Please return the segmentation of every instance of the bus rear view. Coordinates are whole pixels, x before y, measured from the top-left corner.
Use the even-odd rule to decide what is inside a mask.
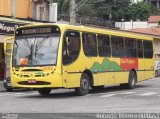
[[[14,87],[35,88],[39,89],[40,94],[44,94],[50,93],[51,89],[48,87],[62,87],[62,81],[56,79],[60,78],[61,79],[60,71],[56,68],[58,59],[58,52],[60,37],[60,28],[57,26],[36,26],[34,27],[26,27],[18,28],[15,32],[15,39],[13,48],[12,59],[12,66],[11,77],[12,83]]]

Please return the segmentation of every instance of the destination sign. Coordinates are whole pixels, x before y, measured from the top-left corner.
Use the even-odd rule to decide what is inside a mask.
[[[22,34],[26,34],[25,35],[29,34],[33,34],[46,33],[51,33],[52,32],[51,28],[40,28],[36,29],[28,29],[22,30]]]
[[[16,30],[15,35],[18,36],[28,35],[41,34],[46,34],[55,33],[60,34],[60,30],[58,26],[49,26],[45,27],[32,27],[26,28],[28,27],[24,28],[23,28]]]

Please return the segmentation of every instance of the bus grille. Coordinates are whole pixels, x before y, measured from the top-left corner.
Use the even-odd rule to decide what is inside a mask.
[[[21,81],[23,82],[18,82],[18,84],[23,85],[50,85],[52,83],[43,81],[38,81],[35,83],[28,83],[28,81]]]

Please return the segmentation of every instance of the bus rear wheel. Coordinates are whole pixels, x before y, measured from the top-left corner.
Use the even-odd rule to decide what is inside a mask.
[[[137,79],[136,75],[134,71],[132,71],[129,73],[128,82],[127,84],[121,84],[119,85],[123,88],[131,89],[134,89],[136,84]]]
[[[80,96],[83,96],[89,93],[90,83],[89,76],[85,73],[83,73],[81,77],[80,83],[80,87],[76,88],[75,89],[75,93]]]
[[[43,89],[38,89],[39,94],[46,96],[50,94],[51,90],[50,88],[41,88]]]

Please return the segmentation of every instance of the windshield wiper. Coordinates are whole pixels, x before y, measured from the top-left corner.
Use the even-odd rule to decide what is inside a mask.
[[[47,40],[44,38],[46,37],[44,37],[41,42],[38,43],[38,41],[36,45],[37,45],[37,50],[41,49],[44,45]]]

